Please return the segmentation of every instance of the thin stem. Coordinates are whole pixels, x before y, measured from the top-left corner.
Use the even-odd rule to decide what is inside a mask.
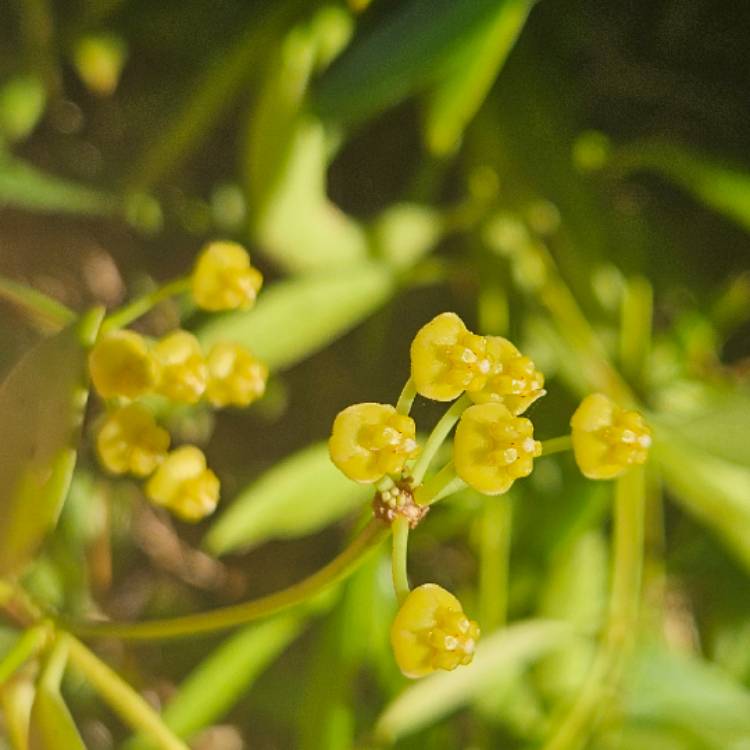
[[[472,403],[465,393],[458,400],[454,402],[437,423],[428,437],[412,471],[412,476],[415,485],[421,484],[430,463],[464,410]]]
[[[114,671],[78,640],[66,633],[62,638],[66,642],[70,661],[95,689],[106,703],[134,730],[146,734],[163,750],[188,750],[188,746],[173,734],[158,714],[141,696]]]
[[[128,325],[148,312],[159,303],[171,297],[187,292],[190,288],[190,277],[181,277],[165,284],[125,305],[108,316],[102,326],[102,331],[106,332],[120,329]]]
[[[512,502],[510,493],[494,498],[485,498],[484,508],[480,529],[479,593],[481,625],[484,632],[490,632],[505,624],[507,617],[508,589],[512,518]]]
[[[50,628],[46,623],[28,629],[22,634],[0,662],[0,685],[6,682],[23,664],[42,650],[50,638]]]
[[[408,595],[410,590],[408,579],[407,564],[408,539],[410,528],[408,520],[402,516],[397,516],[392,525],[393,538],[392,543],[392,579],[398,601],[400,605]]]
[[[48,690],[52,692],[58,692],[60,688],[68,660],[69,651],[67,642],[63,639],[58,637],[55,641],[54,645],[47,658],[41,678],[41,684]]]
[[[71,323],[76,318],[76,314],[64,305],[33,288],[0,276],[0,296],[14,304],[49,329],[60,329]]]
[[[644,552],[643,547],[645,492],[643,467],[635,467],[617,481],[615,497],[615,513],[613,533],[614,555],[612,584],[606,628],[592,667],[576,700],[559,723],[542,750],[578,750],[584,746],[609,700],[615,693],[626,657],[637,627],[641,590],[641,580]]]
[[[80,636],[93,637],[109,636],[130,640],[156,640],[195,636],[200,633],[210,633],[238,626],[279,612],[304,602],[312,596],[352,574],[371,551],[375,549],[390,532],[390,528],[377,519],[372,519],[344,551],[327,565],[307,578],[285,589],[249,602],[183,617],[134,623],[101,622],[84,622],[71,624],[68,629]]]
[[[620,362],[624,375],[637,383],[643,376],[650,350],[653,309],[653,288],[647,279],[638,276],[628,280],[624,292],[621,309],[620,342]]]
[[[417,487],[415,494],[415,502],[419,505],[430,505],[451,494],[466,487],[466,483],[457,475],[452,461],[445,465],[442,469],[423,484]]]
[[[399,397],[395,409],[400,414],[407,415],[410,413],[416,394],[416,387],[412,379],[410,377],[406,382]]]
[[[542,455],[544,456],[567,451],[572,448],[572,439],[570,435],[566,435],[542,441]]]

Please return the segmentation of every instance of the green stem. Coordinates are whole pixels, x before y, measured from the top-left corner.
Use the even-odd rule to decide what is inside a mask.
[[[146,734],[163,750],[188,750],[188,746],[173,734],[158,714],[141,696],[114,671],[78,640],[66,633],[62,638],[66,643],[70,661],[95,689],[106,703],[134,730]]]
[[[49,640],[50,636],[50,627],[46,624],[41,624],[28,629],[18,639],[0,662],[0,686],[4,683],[28,660],[42,650]]]
[[[512,518],[512,502],[510,493],[494,498],[485,498],[480,530],[479,596],[480,606],[480,620],[483,631],[488,633],[504,625],[507,618],[508,589]]]
[[[71,323],[77,317],[74,312],[59,302],[29,286],[11,280],[0,276],[0,296],[21,308],[26,313],[35,319],[47,328],[60,329]]]
[[[408,519],[398,515],[392,524],[393,537],[392,542],[392,576],[394,589],[400,605],[408,595],[410,590],[408,579],[407,564],[408,539],[410,528]]]
[[[649,281],[642,277],[635,277],[627,281],[622,301],[620,335],[620,362],[624,375],[637,383],[642,379],[650,351],[653,308],[653,289]]]
[[[410,413],[416,394],[416,387],[412,379],[410,377],[406,382],[399,397],[395,409],[400,414],[407,415]]]
[[[556,453],[568,451],[572,448],[572,439],[570,435],[566,435],[542,441],[542,456],[550,455]]]
[[[457,475],[452,461],[447,464],[438,472],[423,484],[418,486],[414,494],[415,502],[419,505],[430,505],[449,495],[466,487],[466,483]]]
[[[125,327],[148,312],[159,303],[171,297],[190,291],[190,277],[181,277],[165,284],[150,292],[134,300],[108,316],[102,326],[102,332],[117,330]]]
[[[40,680],[43,687],[51,692],[59,692],[67,663],[69,654],[68,644],[63,638],[57,637],[53,647],[49,654],[44,667]]]
[[[415,485],[421,484],[430,463],[463,412],[471,403],[469,397],[465,394],[454,402],[437,423],[428,437],[412,471],[412,476]]]
[[[371,551],[375,549],[391,530],[379,520],[373,518],[344,551],[326,566],[300,582],[280,591],[249,602],[183,617],[134,623],[101,622],[84,622],[71,624],[68,629],[80,636],[93,637],[109,636],[130,640],[154,640],[187,637],[228,629],[277,613],[299,604],[353,573]]]
[[[581,691],[570,709],[558,724],[543,750],[578,750],[585,745],[599,717],[616,691],[623,666],[637,627],[641,590],[641,580],[644,552],[643,545],[645,492],[643,467],[637,467],[630,470],[617,481],[615,499],[615,513],[613,533],[614,553],[612,583],[608,616],[605,631],[593,664]]]

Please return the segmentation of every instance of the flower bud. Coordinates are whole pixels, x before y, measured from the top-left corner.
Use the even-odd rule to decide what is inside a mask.
[[[196,303],[200,308],[210,311],[248,309],[253,305],[263,282],[262,274],[250,264],[250,258],[245,249],[237,243],[223,241],[209,243],[199,257],[192,275],[192,292]]]
[[[97,435],[96,442],[97,453],[101,463],[106,469],[115,474],[123,474],[130,473],[144,478],[153,472],[166,456],[170,441],[169,433],[158,425],[150,412],[138,404],[130,404],[113,411],[107,415]]]
[[[147,344],[143,337],[132,331],[122,330],[105,334],[99,338],[89,356],[89,369],[94,386],[102,398],[124,397],[134,399],[147,393],[154,388],[158,380],[158,365],[149,351]]]
[[[651,443],[651,431],[640,414],[635,411],[628,411],[618,406],[603,394],[591,394],[583,400],[571,419],[572,437],[575,459],[582,473],[590,479],[611,479],[620,476],[632,465],[645,463]]]
[[[399,609],[391,628],[391,641],[396,661],[403,674],[411,678],[421,677],[439,669],[451,671],[460,665],[466,665],[472,661],[480,633],[477,623],[467,618],[458,599],[437,584],[425,584],[411,591]]]
[[[194,446],[183,446],[171,452],[146,484],[146,494],[155,504],[165,507],[186,521],[197,522],[214,511],[218,502],[220,487],[219,479],[206,465],[206,460],[202,451]]]
[[[191,404],[197,403],[206,389],[208,370],[198,339],[188,332],[180,330],[165,337],[154,345],[153,354],[160,366],[160,378],[157,389],[158,393],[173,401]]]
[[[213,347],[207,358],[208,372],[207,397],[210,403],[219,408],[232,405],[242,407],[248,406],[264,394],[268,373],[266,366],[258,360],[245,348],[238,344],[227,342],[220,342]]]
[[[345,475],[359,483],[374,483],[385,475],[401,472],[407,460],[417,455],[418,447],[415,437],[416,431],[415,423],[410,417],[398,414],[393,406],[379,403],[363,403],[350,406],[339,413],[334,421],[332,432],[329,442],[329,450],[332,460]]]

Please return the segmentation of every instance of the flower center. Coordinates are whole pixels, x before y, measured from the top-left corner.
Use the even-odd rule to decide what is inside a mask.
[[[534,458],[541,455],[541,443],[533,439],[533,424],[526,418],[513,418],[512,419],[491,425],[488,429],[491,445],[488,454],[489,463],[505,469],[512,477],[517,478],[526,476],[531,472]]]
[[[420,636],[431,651],[431,666],[436,669],[441,669],[450,671],[461,665],[467,665],[472,661],[480,633],[479,625],[474,621],[467,618],[463,612],[440,607],[436,613],[434,626],[421,632]]]
[[[649,449],[652,441],[650,431],[643,418],[638,412],[633,411],[619,410],[615,414],[611,425],[601,428],[597,433],[601,440],[608,446],[611,459],[614,463],[625,465],[642,464],[646,461]]]
[[[487,353],[487,341],[485,337],[470,333],[464,333],[455,344],[444,347],[443,355],[449,364],[448,381],[469,391],[481,390],[486,384],[488,379],[496,369],[496,364]]]

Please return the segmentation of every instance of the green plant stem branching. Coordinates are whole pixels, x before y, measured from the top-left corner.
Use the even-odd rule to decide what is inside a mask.
[[[644,469],[636,466],[617,481],[615,496],[615,511],[613,534],[614,557],[608,617],[603,636],[591,669],[583,686],[572,705],[557,724],[543,750],[580,750],[586,743],[599,719],[606,709],[618,686],[623,666],[629,652],[637,627],[641,590],[641,579],[644,553],[643,533],[645,497]]]
[[[107,317],[102,326],[102,332],[117,330],[125,327],[147,313],[162,301],[189,291],[190,287],[190,277],[181,277],[165,284],[150,292],[137,298],[111,314]]]
[[[305,602],[309,598],[352,574],[372,551],[381,543],[390,532],[390,527],[373,518],[355,538],[348,547],[328,564],[312,575],[285,589],[249,602],[183,617],[134,623],[102,622],[87,622],[71,623],[67,628],[81,637],[115,637],[127,640],[155,640],[187,637],[224,630],[264,618]]]
[[[392,523],[393,538],[392,543],[392,576],[394,588],[398,601],[400,605],[408,595],[410,590],[408,579],[407,564],[408,538],[410,529],[409,522],[404,516],[397,516]]]
[[[58,330],[70,324],[76,318],[76,314],[64,305],[50,297],[28,286],[0,276],[0,297],[7,300],[18,307],[31,318],[47,330]]]
[[[412,471],[412,476],[415,486],[421,484],[432,460],[463,412],[471,403],[469,397],[465,394],[454,402],[437,423],[428,437]]]
[[[43,650],[49,641],[51,633],[49,624],[43,623],[26,630],[0,661],[0,685],[7,681],[28,660]]]
[[[460,490],[466,487],[466,483],[457,475],[452,461],[447,464],[438,472],[423,484],[417,487],[415,494],[415,502],[419,505],[431,505],[443,498]]]

